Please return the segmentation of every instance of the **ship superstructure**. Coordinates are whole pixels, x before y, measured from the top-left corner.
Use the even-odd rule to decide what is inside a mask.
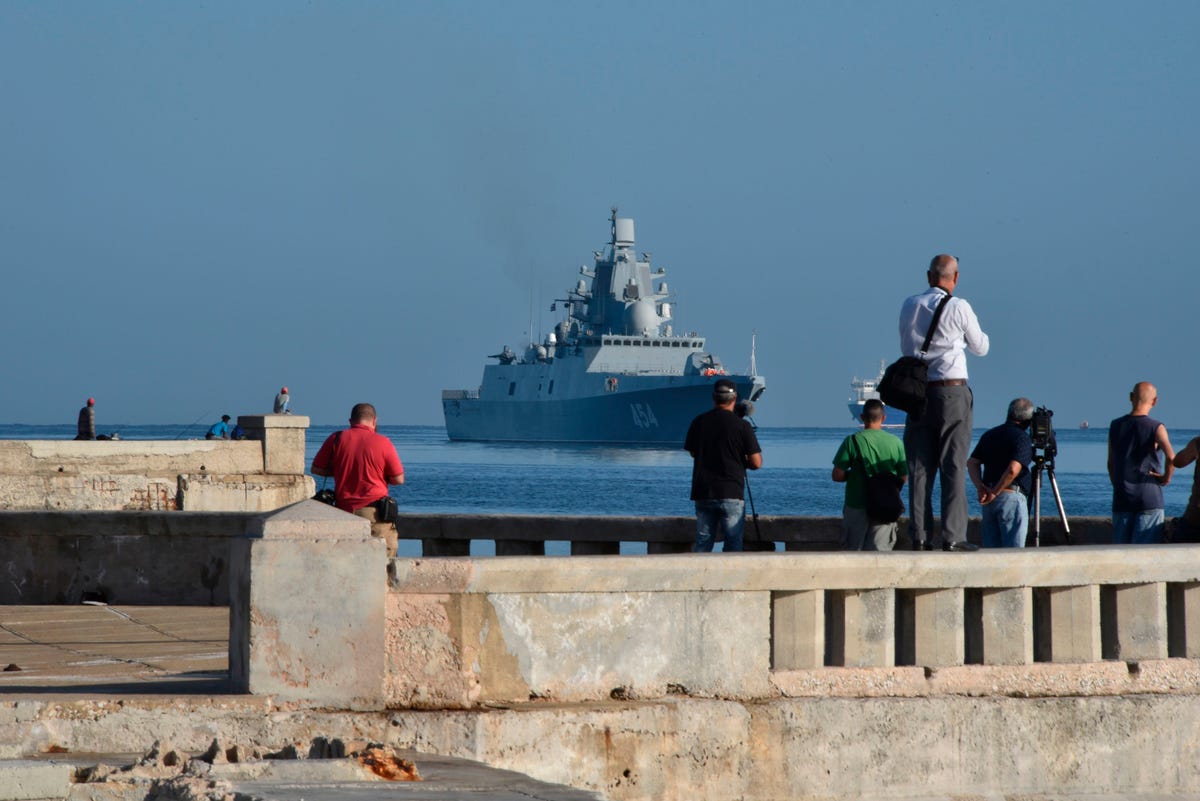
[[[861,379],[856,376],[851,380],[848,408],[855,423],[861,424],[862,408],[866,401],[872,399],[879,399],[878,384],[882,380],[885,369],[886,362],[881,360],[878,375],[872,379]],[[903,428],[906,421],[906,412],[886,405],[884,428]]]
[[[479,390],[444,390],[442,394],[447,433],[452,440],[628,443],[681,445],[691,419],[712,406],[711,385],[722,376],[735,382],[741,399],[758,400],[766,386],[752,365],[750,374],[729,375],[717,357],[705,350],[705,338],[696,333],[677,334],[673,328],[671,299],[663,268],[652,269],[649,254],[636,255],[633,219],[618,217],[615,207],[610,218],[611,238],[607,250],[594,252],[594,265],[581,267],[578,282],[553,307],[563,306],[566,315],[540,343],[530,343],[520,355],[506,346],[485,369]]]

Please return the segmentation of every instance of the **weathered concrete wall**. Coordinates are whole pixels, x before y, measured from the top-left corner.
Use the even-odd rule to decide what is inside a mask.
[[[1193,695],[1147,695],[1047,698],[946,696],[927,698],[836,698],[780,699],[753,704],[679,697],[655,702],[613,702],[585,705],[535,703],[470,711],[406,711],[387,714],[288,709],[267,698],[243,697],[154,699],[134,697],[65,701],[8,698],[0,701],[0,759],[64,749],[72,753],[143,753],[158,738],[192,753],[205,751],[215,737],[223,743],[253,744],[273,750],[317,737],[372,740],[396,747],[471,758],[538,778],[598,791],[614,801],[801,801],[922,797],[969,798],[1163,794],[1190,798],[1200,791],[1200,706]]]
[[[254,515],[246,513],[132,512],[0,512],[0,604],[72,604],[88,598],[116,604],[157,605],[229,605],[229,545],[243,534]]]
[[[309,499],[281,510],[256,517],[231,549],[230,652],[230,678],[235,690],[323,708],[378,709],[383,707],[386,580],[387,559],[385,541],[371,536],[369,521]]]
[[[1200,707],[1194,696],[1144,696],[1035,699],[951,696],[919,699],[785,699],[754,704],[682,698],[650,703],[609,704],[593,707],[527,704],[520,707],[473,712],[394,712],[393,741],[402,746],[473,758],[540,778],[598,791],[617,801],[868,799],[918,797],[974,798],[1002,793],[1007,798],[1089,794],[1200,793]]]
[[[266,511],[311,497],[315,488],[311,477],[304,475],[305,434],[309,418],[292,415],[257,415],[238,417],[249,439],[237,441],[215,440],[150,441],[142,440],[110,441],[0,440],[0,510],[111,510]]]
[[[242,535],[240,522],[226,532],[221,516],[209,522],[169,521],[153,514],[140,523],[133,515],[106,513],[0,511],[0,603],[39,603],[78,602],[80,592],[117,589],[122,603],[203,604],[228,602],[228,593],[220,586],[209,588],[215,566],[228,564],[228,539]],[[467,547],[471,540],[497,539],[503,543],[538,544],[546,540],[572,540],[582,553],[590,545],[617,546],[620,541],[650,542],[652,550],[686,549],[695,529],[693,518],[586,517],[447,515],[405,515],[399,526],[404,538],[419,538],[439,531],[449,539],[427,541],[426,555]],[[181,475],[178,484],[185,508],[216,512],[266,512],[312,496],[312,477],[247,475],[225,476]],[[836,548],[836,518],[781,517],[764,519],[764,534],[798,552]],[[1108,519],[1081,518],[1072,522],[1077,531],[1107,531]],[[0,493],[12,477],[0,475]],[[1200,623],[1190,640],[1200,643]],[[64,443],[97,446],[121,443]]]

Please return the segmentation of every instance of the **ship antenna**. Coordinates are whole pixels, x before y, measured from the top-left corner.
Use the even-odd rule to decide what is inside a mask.
[[[756,359],[756,330],[752,330],[752,338],[750,362],[750,376],[757,376]]]

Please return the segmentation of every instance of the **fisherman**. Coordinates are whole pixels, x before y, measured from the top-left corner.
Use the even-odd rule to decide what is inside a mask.
[[[231,429],[229,425],[231,418],[228,414],[222,416],[220,421],[211,426],[205,435],[205,440],[222,439],[230,439],[231,435]]]
[[[81,408],[78,415],[76,440],[96,440],[95,427],[95,412],[94,414],[95,398],[89,397],[86,402],[85,406]]]
[[[274,414],[289,414],[290,394],[289,396],[288,387],[283,386],[275,398],[273,410]]]

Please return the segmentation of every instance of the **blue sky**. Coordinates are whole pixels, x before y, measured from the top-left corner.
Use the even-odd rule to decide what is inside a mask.
[[[85,397],[96,396],[100,430],[136,423],[181,423],[266,410],[282,383],[316,423],[340,423],[356,401],[374,401],[384,423],[440,424],[440,389],[477,387],[486,355],[525,344],[532,297],[544,332],[557,319],[547,309],[607,239],[609,206],[637,219],[638,246],[668,270],[678,331],[699,330],[729,367],[745,369],[756,330],[759,368],[769,385],[756,417],[761,425],[845,425],[848,381],[897,356],[896,316],[903,296],[921,290],[929,257],[944,250],[961,256],[960,295],[971,301],[993,343],[990,356],[970,362],[978,426],[999,422],[1009,399],[1023,394],[1056,410],[1058,426],[1104,422],[1127,411],[1128,388],[1142,378],[1159,385],[1158,416],[1171,427],[1196,427],[1200,380],[1191,348],[1200,280],[1195,266],[1200,10],[1196,3],[602,3],[0,3],[0,254],[4,267],[1,421],[70,424]]]

